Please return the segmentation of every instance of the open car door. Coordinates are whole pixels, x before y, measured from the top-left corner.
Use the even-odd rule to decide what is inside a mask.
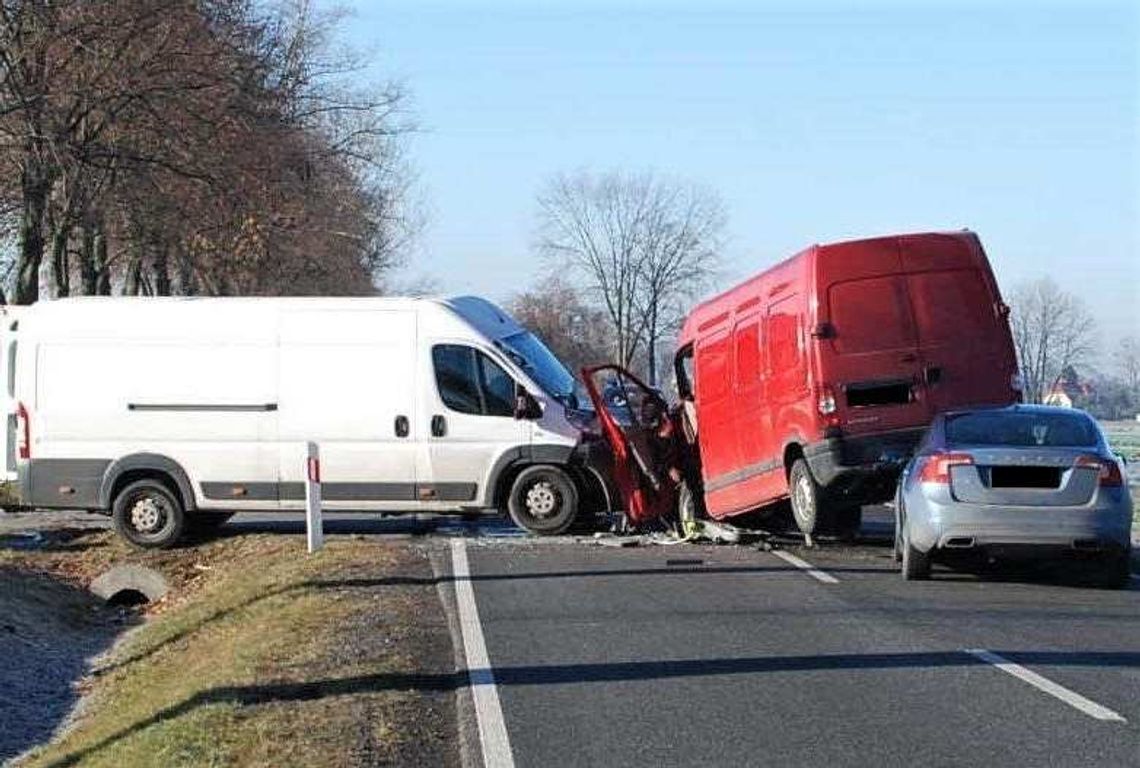
[[[675,432],[671,423],[667,405],[661,395],[625,369],[614,364],[582,369],[583,381],[596,411],[602,431],[614,454],[614,479],[622,496],[629,523],[636,525],[666,514],[675,508],[677,489],[669,473],[676,463],[677,449]]]

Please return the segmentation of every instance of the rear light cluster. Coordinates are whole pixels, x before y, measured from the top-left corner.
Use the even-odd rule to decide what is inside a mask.
[[[962,453],[940,453],[926,457],[921,466],[919,477],[921,483],[933,483],[946,485],[950,484],[950,472],[952,467],[974,465],[974,460],[971,455]]]
[[[1078,457],[1074,465],[1078,468],[1091,468],[1098,470],[1099,486],[1104,487],[1122,487],[1123,479],[1118,463],[1110,459],[1103,459],[1096,456],[1087,455]]]
[[[818,388],[817,393],[817,405],[818,411],[823,418],[827,427],[838,427],[840,423],[839,416],[837,412],[838,408],[834,391],[829,385],[823,385]]]
[[[830,415],[836,412],[837,408],[837,404],[834,392],[831,387],[827,386],[819,387],[818,398],[818,409],[821,415]]]
[[[26,460],[30,458],[31,443],[30,436],[30,424],[27,410],[23,403],[18,403],[16,412],[18,423],[17,427],[18,441],[17,449],[19,459]]]

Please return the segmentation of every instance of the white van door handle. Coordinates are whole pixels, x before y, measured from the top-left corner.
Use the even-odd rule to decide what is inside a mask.
[[[395,417],[394,426],[395,435],[398,437],[403,438],[408,436],[410,432],[410,426],[408,418],[402,414]]]
[[[446,435],[446,421],[443,415],[436,414],[432,417],[431,424],[431,432],[433,437],[442,437]]]

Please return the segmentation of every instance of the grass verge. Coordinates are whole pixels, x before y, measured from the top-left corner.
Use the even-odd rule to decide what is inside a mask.
[[[136,561],[159,569],[173,585],[172,597],[149,609],[148,620],[126,636],[83,683],[85,699],[72,726],[54,742],[29,754],[21,766],[205,766],[456,765],[459,759],[455,742],[454,675],[450,639],[426,558],[410,548],[366,537],[331,537],[322,553],[306,557],[300,536],[260,535],[224,538],[192,548],[154,554],[131,553],[106,533],[94,532],[54,544],[42,552],[2,553],[0,565],[51,572],[59,578],[83,581],[114,562]]]

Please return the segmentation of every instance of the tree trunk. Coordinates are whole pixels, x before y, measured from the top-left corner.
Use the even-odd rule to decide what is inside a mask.
[[[66,297],[70,295],[70,273],[67,248],[70,231],[70,227],[66,225],[61,225],[53,232],[51,246],[51,258],[52,276],[56,297]]]
[[[182,255],[178,260],[179,289],[182,296],[196,296],[198,291],[191,265],[190,260],[187,256]]]
[[[647,328],[648,340],[648,381],[651,386],[656,387],[658,386],[657,360],[656,360],[658,325],[658,304],[655,299],[649,309],[648,330]]]
[[[97,295],[111,296],[112,291],[111,272],[108,260],[107,239],[102,227],[97,225],[95,236],[95,258],[97,266]]]
[[[165,245],[159,245],[155,250],[153,267],[154,277],[155,294],[159,296],[171,296],[171,284],[168,265],[167,253],[167,249]]]
[[[50,184],[46,171],[30,151],[21,178],[23,210],[20,228],[20,250],[17,268],[17,282],[14,300],[15,304],[31,304],[39,299],[39,273],[44,251],[43,230]]]
[[[99,273],[96,261],[95,232],[90,224],[83,224],[82,229],[81,248],[80,257],[81,289],[83,295],[93,295],[97,294]]]
[[[124,280],[124,287],[123,291],[124,295],[132,296],[139,295],[141,287],[141,272],[142,266],[140,253],[135,253],[129,262]]]

